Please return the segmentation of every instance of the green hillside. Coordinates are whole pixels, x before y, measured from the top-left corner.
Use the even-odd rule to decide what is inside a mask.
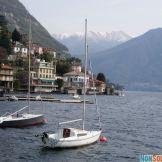
[[[63,54],[69,53],[67,47],[62,44],[53,38],[43,26],[31,15],[23,5],[23,4],[18,1],[20,0],[0,0],[0,14],[1,14],[5,15],[7,20],[8,20],[8,26],[11,32],[12,31],[13,31],[15,27],[22,33],[28,33],[29,27],[29,14],[31,18],[32,32],[32,37],[33,42],[38,43],[43,46],[57,49],[57,51]]]

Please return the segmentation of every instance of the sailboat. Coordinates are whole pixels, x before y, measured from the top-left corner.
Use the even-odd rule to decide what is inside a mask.
[[[31,126],[45,123],[46,121],[46,120],[43,114],[34,114],[30,112],[31,107],[30,102],[30,61],[31,45],[31,19],[30,17],[29,34],[29,48],[28,52],[29,64],[29,70],[28,75],[29,79],[28,84],[28,106],[26,106],[15,112],[10,114],[8,112],[1,116],[0,117],[0,127],[3,128],[10,127],[14,128],[18,128],[27,126]],[[21,112],[28,108],[28,113],[23,113]]]
[[[46,147],[55,148],[67,148],[78,147],[88,145],[98,141],[98,140],[100,137],[102,131],[101,130],[101,129],[94,131],[90,130],[85,130],[85,118],[86,100],[86,84],[87,62],[87,18],[85,21],[85,64],[84,83],[84,95],[83,110],[83,114],[82,119],[78,119],[64,122],[59,123],[59,127],[57,132],[55,133],[51,133],[45,132],[42,134],[37,136],[40,136],[44,146]],[[69,128],[65,127],[66,128],[61,128],[61,124],[62,125],[70,123],[79,122],[77,121],[82,121],[82,129],[73,128]]]

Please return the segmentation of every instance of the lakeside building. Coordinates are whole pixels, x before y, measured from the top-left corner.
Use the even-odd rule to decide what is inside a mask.
[[[1,89],[2,89],[9,92],[9,91],[13,91],[13,70],[9,65],[5,64],[1,64],[0,73],[0,85]]]
[[[37,43],[32,43],[31,46],[31,53],[32,55],[36,54],[41,55],[44,53],[49,53],[53,55],[55,59],[56,57],[56,50],[52,48],[44,47],[40,45]],[[19,42],[15,42],[14,46],[13,47],[13,52],[14,54],[18,54],[22,57],[27,57],[28,55],[28,43],[26,46]]]
[[[51,92],[56,90],[57,86],[55,85],[56,75],[56,68],[53,62],[49,63],[50,62],[45,62],[45,60],[41,61],[37,59],[37,60],[33,68],[32,67],[31,76],[31,83],[32,91],[35,92]]]
[[[22,57],[23,57],[27,58],[28,54],[28,48],[22,44],[18,42],[17,41],[13,48],[13,52],[14,54],[18,54]]]
[[[12,54],[9,55],[8,58],[9,61],[15,61],[18,57],[24,59],[24,60],[28,58],[28,48],[22,44],[18,42],[15,42],[15,44],[13,46],[12,52],[13,50]]]
[[[53,58],[56,58],[56,50],[52,48],[49,48],[43,47],[36,43],[32,43],[31,46],[31,55],[35,57],[34,58],[35,62],[33,67],[31,69],[31,91],[34,92],[51,92],[56,90],[57,86],[55,85],[56,75],[56,63],[54,62],[45,62],[44,60],[42,61],[38,59],[35,59],[36,54],[37,55],[41,55],[45,53],[49,53],[53,55]],[[14,46],[13,47],[13,54],[8,57],[8,60],[13,61],[14,61],[18,58],[22,58],[24,60],[28,59],[28,48],[26,45],[26,47],[22,44],[19,42],[15,42]],[[21,80],[21,86],[20,90],[26,91],[28,86],[27,79],[24,78],[22,82]],[[27,44],[27,42],[25,43]]]
[[[72,70],[74,70],[68,73],[66,73],[63,75],[65,84],[64,83],[64,88],[66,92],[67,93],[76,93],[83,94],[84,77],[84,73],[82,72],[81,71],[81,67],[80,65],[78,66],[72,66]],[[87,74],[86,81],[87,82],[86,89],[90,88],[89,87],[89,80],[90,76],[88,75]]]
[[[81,71],[82,68],[81,65],[77,64],[79,65],[73,65],[71,69],[72,69],[72,71],[68,73],[64,74],[64,79],[65,85],[64,83],[64,88],[66,91],[66,93],[76,93],[83,94],[84,78],[84,73],[82,72]],[[106,83],[103,82],[95,79],[92,80],[92,76],[91,72],[88,72],[87,74],[86,83],[87,81],[86,92],[88,94],[93,94],[95,89],[95,92],[98,94],[105,94],[106,88]]]
[[[106,83],[103,82],[98,80],[94,80],[90,79],[89,84],[89,89],[87,91],[88,94],[94,94],[94,89],[96,93],[97,94],[105,94],[106,90]]]
[[[36,54],[40,55],[43,54],[43,47],[36,43],[32,43],[31,48],[31,54]]]

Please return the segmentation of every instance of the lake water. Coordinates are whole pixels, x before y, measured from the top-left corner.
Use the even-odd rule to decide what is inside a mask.
[[[55,131],[57,127],[58,122],[80,118],[82,111],[82,104],[47,103],[49,102],[43,103],[43,108],[40,102],[31,102],[34,112],[44,112],[48,120],[48,124],[20,129],[15,129],[11,128],[5,129],[0,129],[0,161],[9,162],[29,161],[44,162],[91,162],[99,162],[97,161],[106,162],[139,162],[139,155],[144,154],[162,154],[162,93],[127,92],[125,97],[111,96],[98,96],[98,100],[101,110],[101,117],[103,133],[108,139],[108,143],[98,143],[84,147],[72,149],[47,149],[43,148],[39,140],[35,135],[42,132],[51,130]],[[87,105],[86,114],[86,129],[97,127],[97,119],[95,105]],[[0,113],[1,115],[7,111],[12,112],[26,105],[26,102],[6,102],[0,101]],[[63,95],[54,97],[58,98],[62,97],[67,98],[68,97]],[[79,127],[80,123],[76,123],[75,126]],[[92,95],[87,97],[91,99]]]

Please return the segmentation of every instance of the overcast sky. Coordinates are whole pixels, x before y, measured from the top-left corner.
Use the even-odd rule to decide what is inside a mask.
[[[155,28],[162,27],[162,0],[20,0],[37,20],[51,33],[65,33],[82,32],[84,28],[84,19],[87,18],[88,20],[88,29],[92,31],[99,31],[103,32],[107,31],[108,32],[121,30],[131,35],[132,36],[136,36],[142,34],[150,29]]]

